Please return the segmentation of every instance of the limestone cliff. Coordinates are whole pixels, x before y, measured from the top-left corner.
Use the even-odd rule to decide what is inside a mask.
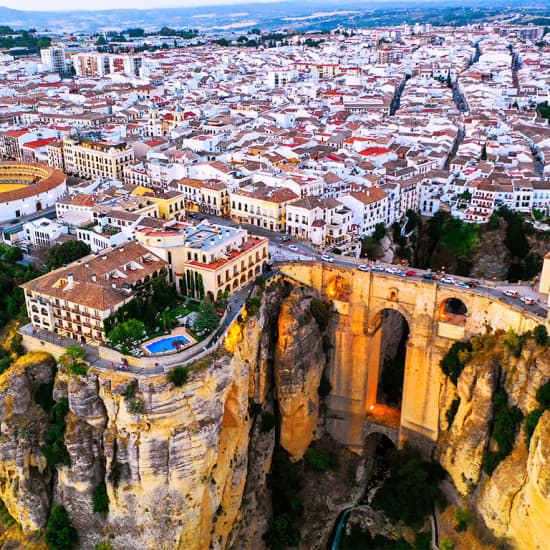
[[[35,400],[36,394],[42,384],[49,384],[53,381],[55,361],[46,354],[32,352],[19,360],[7,371],[0,376],[0,496],[12,517],[27,530],[36,530],[44,525],[48,517],[51,497],[49,491],[49,473],[43,452],[48,428],[48,415]]]
[[[441,422],[441,434],[436,451],[436,456],[449,473],[464,505],[472,506],[494,537],[510,542],[512,548],[523,550],[542,550],[548,547],[550,536],[550,443],[550,412],[546,412],[540,419],[528,448],[525,441],[523,428],[518,431],[512,452],[497,466],[491,476],[482,472],[482,461],[484,450],[492,445],[490,438],[493,419],[492,397],[499,387],[506,388],[510,406],[518,406],[525,415],[538,406],[535,397],[537,388],[550,379],[550,357],[546,348],[539,348],[531,339],[525,343],[519,357],[515,356],[504,342],[504,334],[484,337],[483,345],[475,349],[462,371],[456,389],[448,379],[442,382],[441,411],[448,410],[449,403],[458,396],[460,403],[451,427],[447,429],[445,418]]]
[[[114,548],[129,550],[260,548],[271,512],[266,484],[277,430],[263,420],[281,411],[281,438],[300,457],[312,440],[318,413],[318,387],[325,360],[318,326],[308,309],[311,297],[306,299],[301,289],[288,299],[289,288],[282,285],[264,291],[259,312],[241,324],[235,323],[228,334],[226,347],[191,365],[188,383],[176,388],[165,376],[145,377],[119,372],[90,369],[85,377],[55,371],[51,358],[29,354],[0,378],[0,496],[15,519],[28,531],[44,527],[52,504],[63,504],[79,534],[79,548],[89,550],[108,537]],[[39,385],[48,383],[54,400],[68,399],[64,442],[69,458],[68,463],[49,469],[43,451],[49,424],[48,415],[34,400]],[[108,513],[93,513],[93,493],[104,482],[109,499]]]
[[[288,451],[294,459],[300,460],[313,439],[315,427],[317,423],[319,403],[318,390],[325,363],[325,355],[322,348],[322,340],[319,328],[310,311],[310,299],[305,298],[302,293],[293,293],[283,302],[278,322],[279,334],[275,356],[275,365],[277,396],[281,418],[280,435],[281,446]]]

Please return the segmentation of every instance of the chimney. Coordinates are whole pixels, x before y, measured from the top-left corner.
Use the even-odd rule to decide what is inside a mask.
[[[68,286],[72,287],[74,284],[74,279],[72,271],[71,273],[68,273]]]
[[[124,246],[121,246],[120,248],[120,252],[124,252],[124,248],[125,250]]]
[[[97,278],[95,273],[94,272],[91,276],[91,278],[92,282],[96,282]]]
[[[116,284],[114,281],[112,284],[112,288],[115,288],[116,290]]]
[[[102,259],[105,259],[103,260],[107,259],[107,254],[103,254],[102,257]]]

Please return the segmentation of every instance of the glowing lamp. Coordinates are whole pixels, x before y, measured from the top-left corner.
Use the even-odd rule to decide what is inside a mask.
[[[374,409],[374,405],[371,405],[369,408],[369,410],[373,410]]]

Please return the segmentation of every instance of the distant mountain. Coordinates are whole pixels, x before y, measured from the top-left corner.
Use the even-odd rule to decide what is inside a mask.
[[[22,29],[34,28],[58,31],[79,32],[118,30],[134,27],[156,30],[163,26],[198,29],[203,32],[214,31],[222,34],[241,33],[257,26],[264,30],[290,28],[307,31],[312,30],[331,30],[339,25],[352,27],[363,26],[393,25],[405,22],[428,21],[434,24],[460,24],[464,21],[483,20],[484,14],[489,15],[504,12],[510,8],[520,9],[525,0],[509,0],[505,6],[495,0],[425,0],[418,2],[411,0],[380,0],[372,2],[353,1],[345,4],[338,0],[316,0],[318,1],[260,3],[181,8],[162,8],[141,10],[129,9],[90,11],[79,10],[50,12],[24,11],[0,7],[0,24]],[[544,11],[549,12],[547,0],[530,0],[529,7],[539,15]]]

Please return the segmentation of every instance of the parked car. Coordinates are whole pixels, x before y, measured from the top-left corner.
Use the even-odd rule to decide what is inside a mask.
[[[531,298],[527,296],[524,296],[520,298],[522,302],[526,305],[532,305],[534,304],[534,300]]]
[[[386,269],[382,266],[380,265],[376,265],[371,269],[374,271],[380,272],[384,272],[385,270]]]
[[[415,271],[409,270],[405,272],[405,275],[408,276],[417,276],[417,273]]]
[[[292,238],[288,235],[283,235],[280,239],[282,242],[286,242],[290,240]]]
[[[358,270],[361,271],[366,272],[370,270],[369,266],[368,266],[364,264],[358,266]]]
[[[293,244],[289,245],[289,247],[290,251],[298,252],[299,250],[298,246],[297,246]]]
[[[460,281],[455,281],[454,285],[460,287],[470,288],[470,287],[466,282]]]
[[[441,282],[448,284],[455,284],[456,282],[456,280],[452,277],[448,276],[444,276],[441,280]]]
[[[334,260],[331,256],[327,255],[322,255],[321,258],[321,260],[325,262],[332,263],[334,262]]]
[[[518,297],[518,293],[515,291],[511,289],[507,289],[503,291],[503,294],[509,297],[516,298]],[[523,301],[523,298],[522,299]]]
[[[425,273],[421,276],[425,279],[428,280],[433,280],[437,279],[437,275],[433,273]]]

